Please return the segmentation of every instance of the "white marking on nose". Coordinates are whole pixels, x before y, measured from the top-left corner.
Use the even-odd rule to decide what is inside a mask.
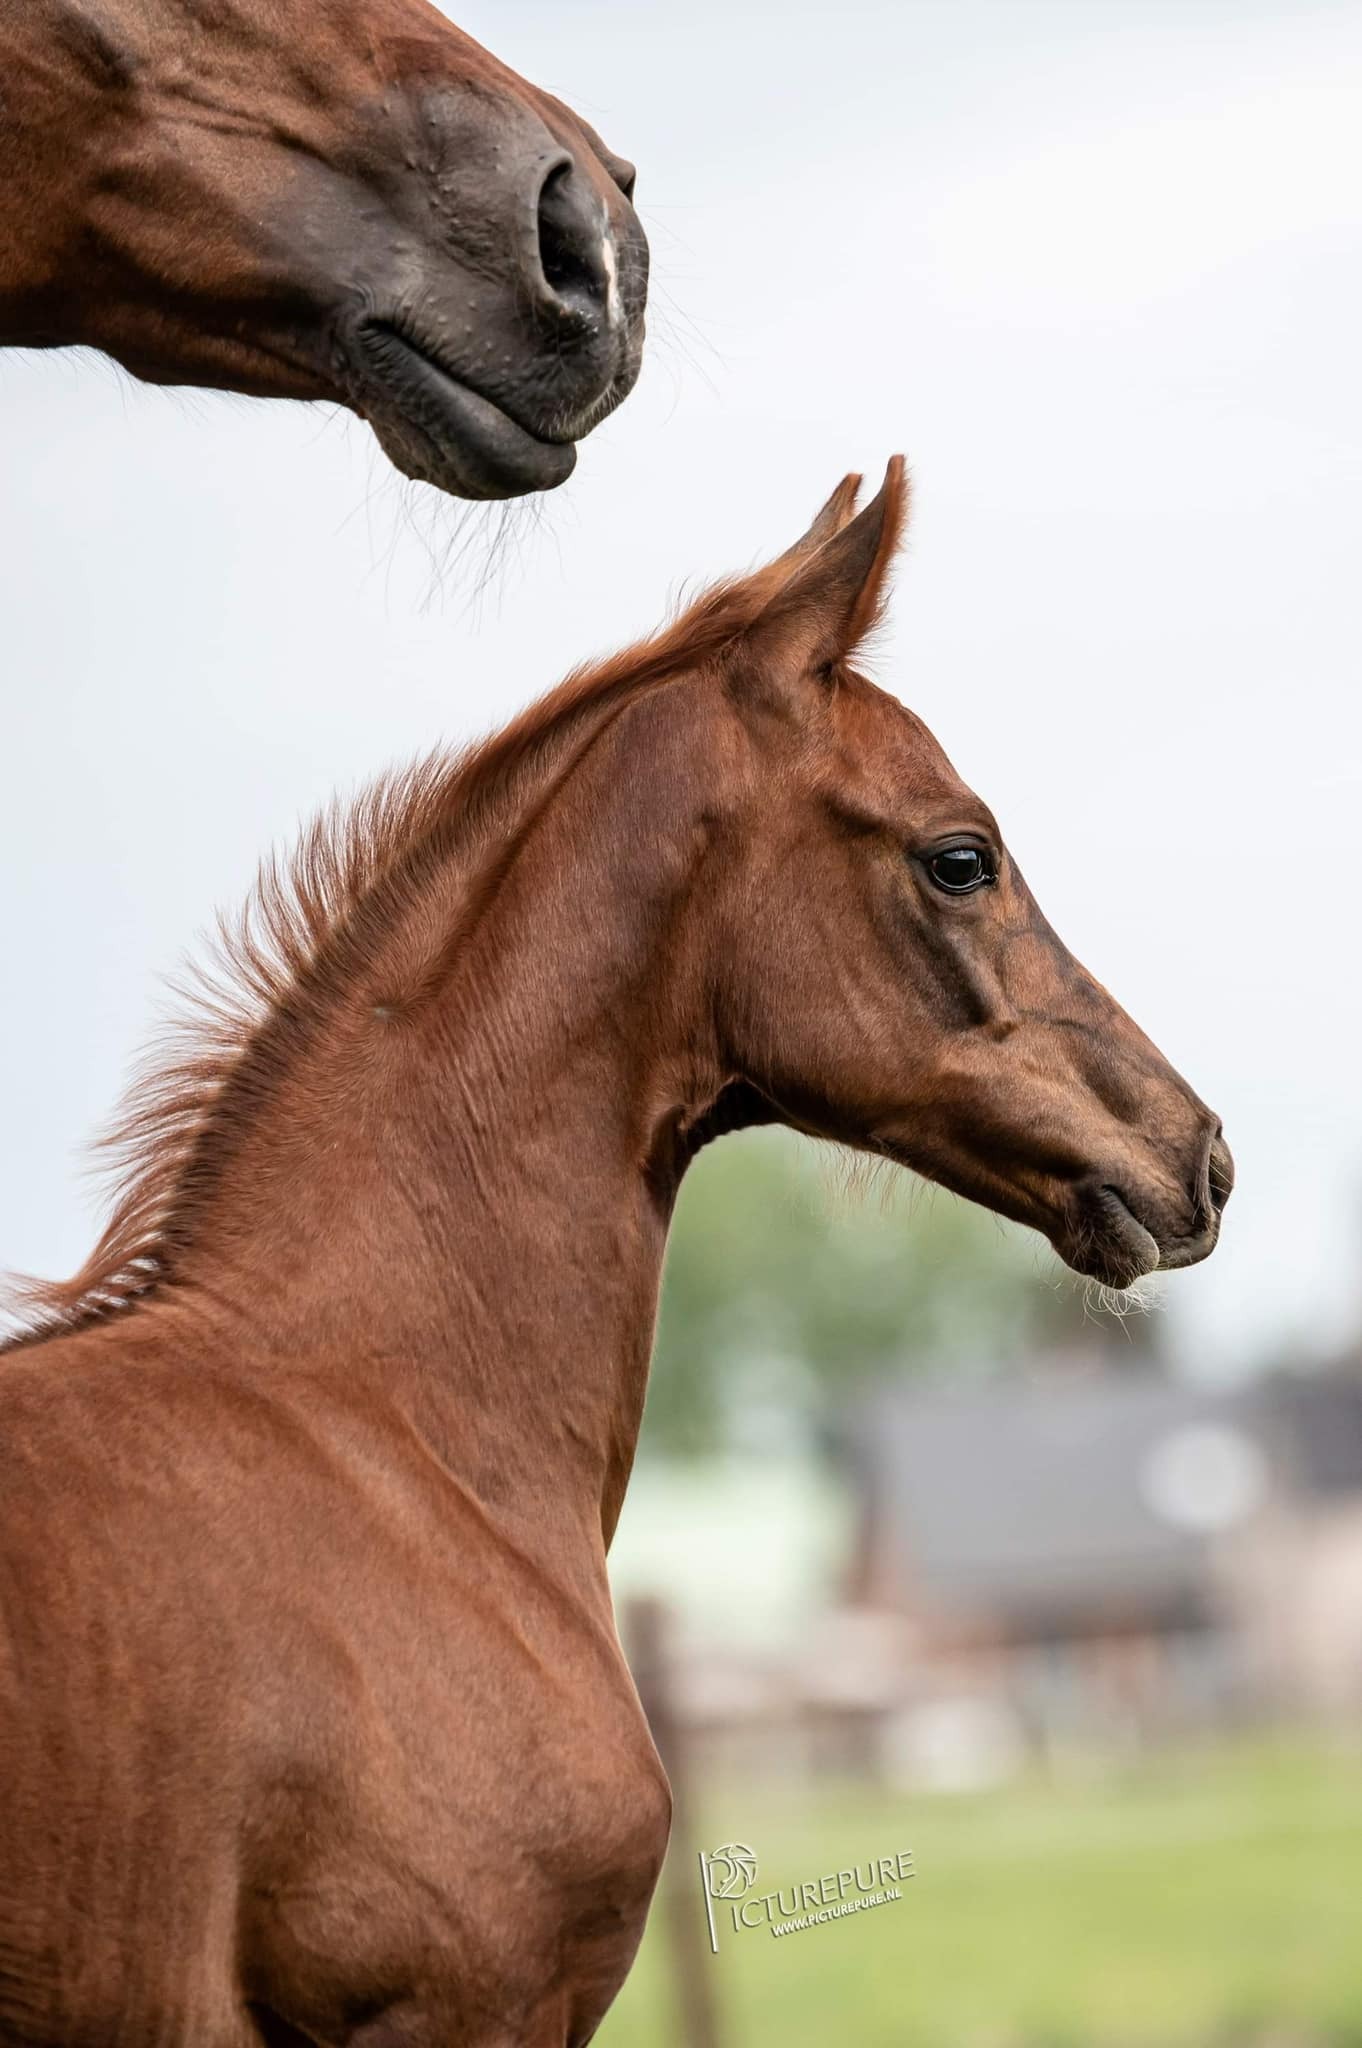
[[[618,261],[616,248],[603,210],[602,219],[602,255],[606,284],[606,317],[610,326],[617,327],[623,322],[623,311],[618,279]]]

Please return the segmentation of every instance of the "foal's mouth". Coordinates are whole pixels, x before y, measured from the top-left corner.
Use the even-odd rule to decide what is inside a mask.
[[[404,474],[470,500],[502,499],[551,489],[565,481],[575,468],[577,452],[572,434],[538,434],[463,380],[423,342],[387,322],[370,321],[354,330],[352,405],[366,417],[393,463]]]
[[[1150,1273],[1193,1265],[1209,1255],[1218,1239],[1218,1219],[1191,1235],[1160,1238],[1141,1217],[1137,1196],[1111,1182],[1081,1189],[1073,1214],[1054,1246],[1067,1263],[1081,1274],[1113,1288],[1127,1288]]]

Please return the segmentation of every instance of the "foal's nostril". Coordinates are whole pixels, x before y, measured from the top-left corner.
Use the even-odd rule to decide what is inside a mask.
[[[538,199],[538,257],[543,280],[559,308],[576,315],[597,313],[609,296],[611,271],[603,209],[569,157],[563,157],[554,164],[543,182]]]
[[[1217,1215],[1223,1212],[1234,1184],[1235,1173],[1232,1155],[1222,1135],[1217,1133],[1211,1143],[1208,1164],[1208,1185],[1211,1204]]]

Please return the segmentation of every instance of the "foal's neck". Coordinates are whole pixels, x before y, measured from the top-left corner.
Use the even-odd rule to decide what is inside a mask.
[[[440,1454],[496,1513],[588,1530],[595,1545],[613,1533],[639,1430],[667,1227],[679,1173],[675,1129],[716,1095],[725,1078],[706,1043],[693,947],[683,942],[691,895],[706,860],[694,820],[694,772],[653,761],[645,787],[630,757],[644,709],[634,706],[598,739],[555,801],[518,829],[470,926],[468,877],[437,873],[417,905],[377,946],[352,998],[326,1019],[239,1149],[185,1276],[214,1301],[236,1302],[265,1351],[332,1372],[399,1401]],[[415,1003],[404,997],[428,960],[444,966]]]

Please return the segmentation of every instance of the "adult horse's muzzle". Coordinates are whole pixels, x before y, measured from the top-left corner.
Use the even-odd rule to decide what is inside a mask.
[[[632,167],[580,145],[569,151],[543,128],[496,170],[509,212],[495,247],[404,242],[374,265],[335,332],[345,402],[369,421],[390,459],[402,473],[468,499],[495,499],[552,489],[576,467],[576,444],[626,397],[637,379],[643,351],[648,247],[631,205]]]

